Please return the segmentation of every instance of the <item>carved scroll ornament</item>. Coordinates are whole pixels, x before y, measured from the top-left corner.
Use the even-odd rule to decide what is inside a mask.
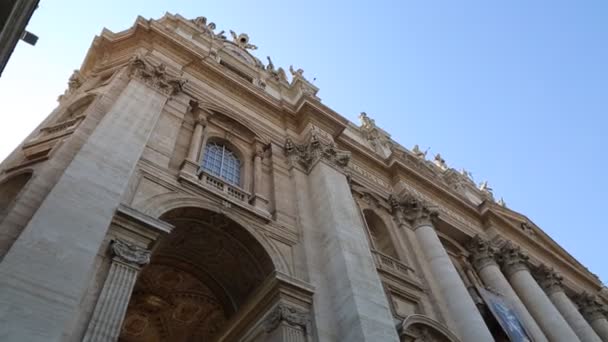
[[[135,267],[140,267],[150,263],[151,251],[134,245],[122,240],[117,239],[111,242],[111,250],[115,258],[122,262]]]
[[[300,327],[305,333],[308,329],[310,321],[308,313],[300,309],[290,306],[286,304],[278,304],[266,318],[264,322],[265,331],[268,333],[276,329],[281,322],[284,322],[294,327]]]
[[[413,229],[425,225],[433,225],[439,214],[437,208],[408,192],[399,197],[392,195],[388,198],[394,215],[398,222],[405,220],[414,225]]]
[[[142,80],[146,84],[168,96],[176,95],[177,93],[181,92],[186,81],[174,75],[171,75],[167,69],[165,64],[161,63],[157,65],[153,65],[146,56],[137,53],[131,60],[129,65],[130,69],[130,75],[135,78]]]
[[[343,169],[347,167],[350,160],[351,154],[350,152],[337,149],[334,143],[327,143],[319,139],[317,134],[313,133],[308,143],[307,144],[299,145],[295,144],[290,138],[287,139],[285,145],[285,152],[291,165],[298,165],[304,168],[306,172],[310,171],[311,167],[315,165],[317,161],[322,159],[339,168]]]

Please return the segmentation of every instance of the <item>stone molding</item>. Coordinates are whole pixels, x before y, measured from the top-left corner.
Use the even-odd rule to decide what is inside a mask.
[[[398,223],[401,224],[403,220],[408,221],[414,230],[422,226],[433,226],[439,214],[438,210],[428,203],[410,193],[405,193],[399,197],[390,194],[389,201],[393,213]]]
[[[299,166],[303,168],[305,172],[309,172],[316,163],[322,160],[327,162],[341,171],[345,173],[352,154],[348,151],[339,150],[333,142],[325,142],[318,137],[317,133],[313,131],[309,140],[306,144],[299,145],[295,143],[289,138],[287,138],[284,148],[286,155],[291,166]]]
[[[577,305],[581,313],[587,321],[592,322],[598,319],[605,319],[608,312],[608,310],[605,308],[597,297],[586,292],[581,292],[574,300],[575,304]]]
[[[481,270],[486,267],[490,265],[498,265],[496,259],[496,255],[498,251],[495,247],[490,244],[490,242],[484,239],[480,235],[475,235],[472,239],[467,245],[467,249],[471,252],[470,260],[473,265],[477,270]]]
[[[111,251],[113,255],[115,260],[119,261],[132,267],[139,268],[149,263],[151,255],[151,251],[147,249],[136,246],[130,243],[120,239],[114,239],[111,244]]]
[[[523,270],[529,271],[529,256],[523,252],[521,248],[511,243],[507,243],[506,245],[501,248],[499,256],[499,261],[505,273],[508,277],[517,272]]]
[[[301,328],[304,332],[308,332],[310,321],[309,313],[305,312],[305,311],[290,305],[284,303],[280,303],[268,314],[263,323],[266,332],[269,333],[276,329],[282,321],[292,326]]]
[[[175,75],[171,75],[164,63],[160,63],[156,65],[152,64],[148,57],[141,54],[136,54],[129,62],[129,72],[130,76],[139,80],[167,96],[172,96],[181,92],[187,80],[180,78]]]
[[[555,292],[564,291],[562,282],[563,281],[563,277],[553,269],[544,265],[541,265],[535,270],[534,275],[539,284],[545,291],[549,296]]]

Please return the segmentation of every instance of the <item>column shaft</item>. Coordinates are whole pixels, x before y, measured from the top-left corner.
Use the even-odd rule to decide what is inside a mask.
[[[260,153],[255,152],[253,164],[254,182],[253,191],[254,195],[258,195],[261,193],[262,187],[262,157],[261,153]]]
[[[550,341],[561,342],[571,342],[580,341],[577,336],[532,276],[526,266],[522,267],[517,270],[509,272],[508,277],[512,286],[523,302],[529,311],[541,327]]]
[[[441,292],[441,297],[447,305],[448,312],[455,323],[458,334],[461,340],[469,342],[482,341],[492,341],[494,340],[463,282],[455,268],[450,257],[445,250],[434,229],[429,223],[416,228],[415,233],[427,260],[430,265],[431,272],[437,283]]]
[[[549,297],[555,306],[577,334],[582,342],[600,342],[602,341],[575,306],[573,302],[567,296],[563,290],[555,290],[550,293]]]
[[[138,269],[134,267],[118,261],[113,261],[96,306],[83,341],[86,342],[105,342],[116,341],[119,336],[122,324],[127,308],[130,297],[137,278]]]
[[[199,157],[200,159],[200,153],[202,146],[201,147],[203,137],[203,133],[204,127],[198,119],[195,123],[195,125],[190,144],[188,152],[187,159],[194,162],[198,164],[200,162]]]
[[[605,318],[600,318],[592,321],[591,320],[591,325],[595,331],[600,337],[603,341],[608,342],[608,320]]]
[[[478,268],[478,273],[484,284],[493,288],[506,297],[508,301],[512,304],[513,308],[521,319],[523,324],[535,342],[548,341],[543,332],[513,289],[496,263],[489,263]]]

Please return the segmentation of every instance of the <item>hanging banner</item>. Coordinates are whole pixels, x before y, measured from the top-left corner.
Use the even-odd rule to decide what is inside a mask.
[[[516,312],[512,309],[510,304],[506,301],[504,297],[482,288],[478,287],[478,291],[492,313],[502,328],[509,338],[511,342],[531,342],[532,340],[527,333]]]

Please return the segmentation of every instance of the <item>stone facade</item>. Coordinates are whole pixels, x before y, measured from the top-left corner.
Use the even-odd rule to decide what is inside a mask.
[[[56,109],[0,166],[0,338],[5,341],[376,341],[508,341],[516,333],[535,341],[608,341],[607,292],[599,280],[528,219],[495,199],[487,182],[477,186],[466,171],[453,170],[439,154],[429,161],[417,145],[410,150],[398,144],[364,112],[357,126],[323,104],[302,69],[275,67],[269,57],[266,65],[250,53],[256,48],[245,34],[216,32],[215,24],[202,17],[190,20],[168,13],[157,21],[138,18],[132,28],[116,33],[105,30],[94,41],[81,68],[73,73]]]

